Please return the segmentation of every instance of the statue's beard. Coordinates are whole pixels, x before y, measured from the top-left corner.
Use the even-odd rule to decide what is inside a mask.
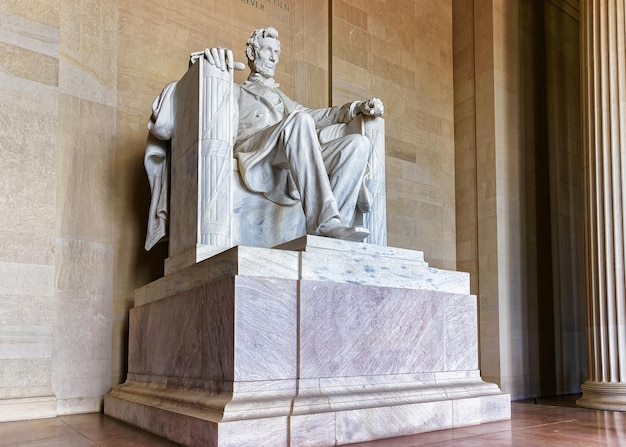
[[[258,58],[253,61],[254,63],[254,70],[261,75],[266,78],[273,78],[275,71],[275,65],[270,62]]]

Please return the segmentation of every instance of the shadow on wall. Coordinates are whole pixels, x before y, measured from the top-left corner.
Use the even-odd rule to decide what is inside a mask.
[[[150,189],[143,162],[145,147],[137,145],[131,149],[134,155],[124,168],[128,175],[129,180],[126,186],[128,195],[127,215],[117,219],[117,251],[115,255],[114,315],[113,330],[113,362],[112,379],[113,385],[124,382],[128,371],[128,344],[129,322],[128,312],[134,305],[134,290],[163,276],[164,272],[164,261],[168,254],[168,246],[167,242],[158,243],[149,253],[144,250],[147,220],[150,201]]]

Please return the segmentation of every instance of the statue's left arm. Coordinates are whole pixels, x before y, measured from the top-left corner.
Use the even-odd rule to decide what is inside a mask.
[[[362,114],[365,116],[382,117],[384,113],[384,107],[382,101],[377,98],[373,98],[366,101],[356,101],[337,107],[331,107],[323,109],[307,109],[314,119],[317,128],[323,128],[329,125],[341,123],[348,123],[358,115]]]

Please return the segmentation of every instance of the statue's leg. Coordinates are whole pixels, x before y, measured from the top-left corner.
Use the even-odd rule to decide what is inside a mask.
[[[277,180],[280,175],[270,169],[262,169],[252,176],[253,166],[268,166],[288,170],[299,195],[305,217],[307,233],[352,241],[363,241],[370,233],[365,227],[353,227],[341,223],[339,211],[327,173],[313,119],[307,112],[293,112],[275,125],[261,131],[238,147],[240,166],[244,179],[248,176],[246,183],[252,190],[268,191],[268,188],[260,188],[259,181],[272,182],[272,174],[276,186],[288,187]],[[290,195],[286,189],[283,194]],[[265,157],[266,163],[262,163]]]
[[[322,154],[326,170],[330,179],[330,183],[340,214],[341,221],[345,225],[352,225],[358,198],[362,186],[371,147],[369,140],[365,136],[358,134],[351,134],[331,141],[322,145]]]
[[[274,162],[286,166],[289,170],[300,195],[305,216],[308,233],[315,233],[321,225],[332,219],[339,218],[340,214],[326,171],[321,149],[317,136],[314,122],[310,115],[305,112],[295,112],[286,117],[280,126],[282,133],[277,146]]]

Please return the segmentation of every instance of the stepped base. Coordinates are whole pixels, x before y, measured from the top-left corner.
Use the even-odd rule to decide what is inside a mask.
[[[137,291],[135,308],[130,311],[129,379],[105,397],[105,413],[186,446],[247,446],[321,446],[340,445],[482,423],[510,418],[510,399],[495,385],[481,381],[478,369],[477,312],[476,297],[467,294],[467,275],[429,268],[419,252],[307,237],[278,249],[237,247],[154,282]]]

